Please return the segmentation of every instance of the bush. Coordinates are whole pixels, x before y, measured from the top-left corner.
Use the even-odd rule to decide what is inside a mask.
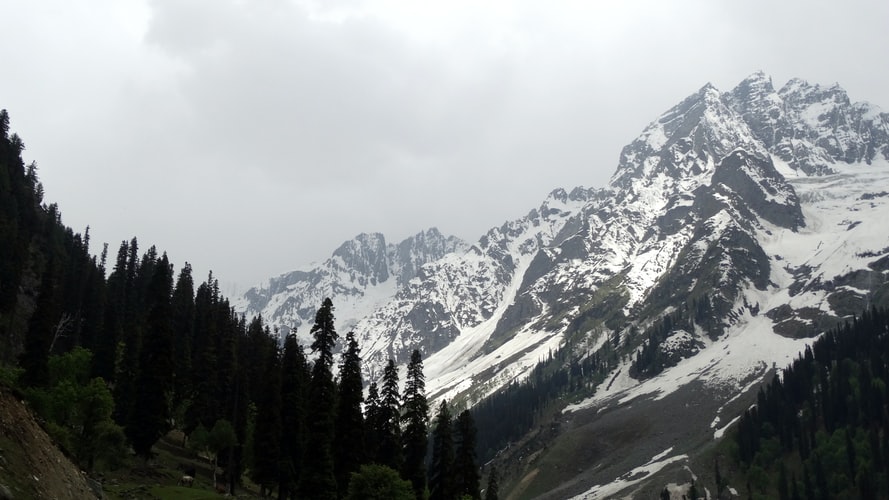
[[[385,466],[373,464],[369,465],[362,465],[359,472],[351,473],[346,500],[415,500],[415,495],[410,482],[401,478],[397,471]]]

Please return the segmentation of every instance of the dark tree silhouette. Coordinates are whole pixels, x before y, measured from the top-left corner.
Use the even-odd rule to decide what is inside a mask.
[[[480,499],[480,480],[476,458],[476,436],[477,432],[470,410],[464,410],[458,416],[455,422],[456,446],[454,465],[454,483],[457,496],[461,498],[468,496],[474,499]]]
[[[281,487],[279,491],[279,498],[287,498],[291,493],[295,493],[303,467],[306,442],[306,407],[308,403],[306,397],[309,380],[311,376],[302,347],[298,343],[295,334],[286,336],[282,361],[282,468]]]
[[[307,446],[312,458],[305,461],[305,468],[300,487],[302,496],[321,500],[328,499],[333,500],[337,498],[337,485],[335,475],[333,450],[334,432],[334,415],[336,400],[336,390],[331,369],[333,360],[332,351],[338,336],[334,328],[333,303],[328,297],[323,302],[316,315],[315,323],[311,330],[313,336],[312,351],[318,354],[312,369],[312,376],[309,388],[309,399],[311,403],[308,408],[307,419],[309,434]]]
[[[404,459],[403,476],[411,481],[417,500],[423,500],[426,491],[427,473],[425,465],[428,445],[428,403],[426,399],[422,357],[418,350],[414,350],[408,365],[403,400],[403,411],[402,420],[404,424],[403,441],[403,453]]]
[[[454,466],[455,456],[452,429],[452,418],[446,401],[441,401],[433,429],[432,456],[429,473],[430,500],[451,500],[455,499]]]
[[[402,447],[401,416],[401,400],[399,390],[399,374],[394,362],[391,358],[384,371],[382,390],[380,396],[380,440],[378,456],[379,463],[401,471],[403,462]]]
[[[165,253],[153,267],[154,272],[148,288],[148,294],[151,305],[148,320],[148,329],[144,337],[144,344],[140,350],[139,362],[134,383],[135,396],[126,428],[126,433],[137,455],[148,458],[153,444],[169,429],[169,421],[170,409],[168,405],[167,395],[172,387],[172,375],[174,370],[172,328],[171,319],[172,268]]]
[[[364,448],[364,418],[361,408],[363,401],[363,386],[361,370],[360,350],[353,331],[346,335],[345,347],[339,372],[339,384],[337,394],[336,414],[334,444],[334,453],[335,473],[341,496],[344,495],[351,474],[358,471],[361,464],[365,462]]]

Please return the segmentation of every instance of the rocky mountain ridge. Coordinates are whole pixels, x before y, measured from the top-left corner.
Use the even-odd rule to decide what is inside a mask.
[[[886,301],[884,229],[866,235],[864,227],[886,207],[885,191],[872,187],[884,182],[889,148],[889,115],[866,103],[852,103],[840,86],[820,86],[793,79],[776,92],[768,76],[757,72],[726,93],[708,84],[648,125],[636,140],[622,150],[616,171],[607,188],[556,190],[526,215],[491,229],[471,246],[432,232],[410,265],[376,235],[362,235],[338,249],[321,267],[274,278],[266,289],[251,289],[241,307],[247,314],[261,312],[267,321],[282,328],[308,323],[323,296],[333,296],[341,329],[356,331],[370,377],[390,358],[403,363],[415,347],[424,352],[432,395],[475,400],[524,374],[548,351],[572,338],[593,350],[611,337],[636,346],[646,341],[638,334],[677,307],[706,299],[708,321],[695,332],[685,332],[698,345],[702,335],[716,340],[737,326],[745,314],[768,317],[777,335],[807,337],[874,300]],[[834,260],[825,260],[816,248],[783,248],[780,239],[806,245],[827,228],[822,220],[838,209],[865,220],[850,221],[847,232],[824,236],[847,249],[856,241],[858,251],[835,253]],[[841,257],[854,261],[836,275],[832,263]]]
[[[295,330],[305,342],[308,338],[308,329],[313,323],[316,310],[325,297],[335,297],[340,328],[346,330],[417,276],[423,265],[468,246],[456,237],[443,235],[435,228],[430,228],[395,244],[388,244],[381,233],[363,233],[344,243],[329,258],[319,265],[302,270],[297,270],[269,279],[267,283],[250,289],[233,306],[248,317],[260,315],[273,327],[278,328],[282,337]]]

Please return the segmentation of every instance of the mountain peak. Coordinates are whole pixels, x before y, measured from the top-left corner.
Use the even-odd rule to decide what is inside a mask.
[[[757,71],[740,82],[729,94],[733,96],[758,96],[775,94],[775,90],[771,78],[762,71]]]
[[[716,93],[718,96],[718,89],[710,82],[708,82],[699,89],[698,94],[702,96],[709,94]]]
[[[390,259],[393,263],[393,271],[397,277],[397,287],[400,288],[404,286],[419,273],[422,266],[447,254],[468,248],[466,243],[457,237],[444,235],[435,227],[431,227],[403,240],[390,250]]]
[[[389,274],[385,237],[380,233],[361,233],[354,238],[343,243],[333,254],[331,261],[334,268],[344,272],[357,272],[370,278],[373,284],[388,280]]]
[[[712,170],[715,163],[738,147],[743,146],[753,153],[764,157],[768,154],[755,140],[741,116],[732,109],[716,87],[709,83],[664,113],[647,127],[637,139],[622,150],[620,163],[611,181],[612,188],[627,190],[633,179],[651,179],[663,174],[675,179],[699,176]]]

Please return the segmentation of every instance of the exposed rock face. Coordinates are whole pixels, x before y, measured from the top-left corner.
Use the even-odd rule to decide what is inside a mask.
[[[84,475],[55,445],[49,437],[38,424],[30,410],[6,388],[0,386],[0,486],[0,498],[80,500],[97,498],[97,494],[91,489]]]
[[[392,296],[397,289],[404,286],[419,273],[423,264],[436,260],[449,253],[466,247],[465,243],[455,237],[442,235],[436,228],[431,228],[395,244],[388,244],[381,233],[361,234],[343,244],[323,263],[307,270],[298,270],[270,279],[264,286],[251,288],[235,305],[236,309],[249,317],[261,314],[266,322],[285,335],[294,330],[301,334],[305,342],[317,309],[325,297],[334,298],[338,328],[346,331]]]
[[[770,79],[762,73],[756,73],[742,82],[726,96],[726,100],[741,116],[764,146],[794,169],[798,169],[810,175],[818,175],[833,172],[837,163],[871,163],[876,160],[889,158],[889,131],[886,126],[888,115],[868,103],[852,103],[844,90],[836,84],[828,86],[812,85],[802,79],[792,79],[776,93]]]

